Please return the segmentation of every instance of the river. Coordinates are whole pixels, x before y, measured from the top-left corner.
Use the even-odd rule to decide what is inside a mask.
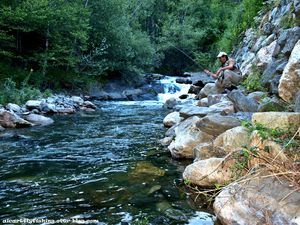
[[[176,181],[181,178],[186,162],[173,160],[167,151],[158,144],[158,140],[163,137],[165,130],[161,122],[167,113],[162,107],[162,101],[147,101],[141,102],[123,102],[95,102],[99,108],[95,112],[85,113],[81,112],[73,115],[63,116],[54,116],[55,123],[45,127],[35,127],[28,129],[11,130],[1,135],[0,150],[0,221],[8,222],[13,219],[48,219],[57,224],[59,219],[65,219],[66,224],[80,223],[79,219],[86,221],[99,221],[91,224],[200,224],[205,225],[214,224],[214,219],[209,210],[196,207],[186,191],[176,186]],[[51,224],[51,221],[44,221],[37,224]],[[165,99],[161,94],[160,99]],[[176,89],[177,94],[181,90]]]

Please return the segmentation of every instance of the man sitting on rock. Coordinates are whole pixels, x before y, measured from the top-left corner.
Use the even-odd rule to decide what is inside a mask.
[[[219,69],[216,73],[213,73],[208,70],[204,70],[204,72],[216,79],[215,85],[219,93],[223,93],[225,89],[232,90],[237,88],[235,86],[242,80],[242,76],[240,71],[237,67],[234,59],[228,57],[227,53],[223,52],[220,52],[217,57],[221,63],[221,67]]]

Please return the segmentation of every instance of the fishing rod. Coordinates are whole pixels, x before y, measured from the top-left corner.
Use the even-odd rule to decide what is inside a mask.
[[[170,45],[183,54],[189,59],[203,71],[206,69],[200,64],[194,60],[194,59],[181,49],[170,43]]]

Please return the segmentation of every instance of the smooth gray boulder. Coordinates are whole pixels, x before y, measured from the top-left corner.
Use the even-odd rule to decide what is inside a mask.
[[[172,157],[177,158],[194,158],[194,153],[193,149],[198,145],[201,143],[210,142],[211,142],[213,137],[210,135],[202,131],[196,127],[196,123],[201,119],[197,116],[193,116],[180,123],[180,124],[175,127],[175,138],[168,147],[168,148],[171,153]]]
[[[214,109],[206,107],[193,106],[189,106],[187,107],[183,107],[180,111],[180,116],[184,118],[188,118],[194,116],[203,117],[207,115],[212,113],[216,113],[221,112],[216,109]]]
[[[217,136],[229,129],[239,126],[240,126],[241,122],[237,119],[231,116],[224,116],[217,114],[213,115],[209,115],[197,121],[196,125],[197,127],[198,128],[204,132],[214,136],[216,137]]]
[[[54,120],[50,118],[40,115],[34,114],[28,114],[30,115],[26,115],[24,118],[28,121],[34,124],[35,125],[39,125],[44,126],[49,125],[55,122],[54,121]]]
[[[237,90],[233,90],[228,94],[228,98],[234,103],[236,111],[251,112],[257,112],[258,107],[258,103],[253,99],[251,98],[247,98],[241,91]]]

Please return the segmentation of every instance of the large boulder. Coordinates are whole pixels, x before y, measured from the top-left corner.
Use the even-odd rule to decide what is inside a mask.
[[[4,127],[5,128],[16,128],[29,127],[33,125],[33,124],[21,118],[17,115],[14,113],[4,110],[0,110],[0,126]]]
[[[227,100],[227,95],[225,94],[212,94],[207,96],[208,101],[208,105],[210,106],[220,102],[223,101],[227,101],[228,99]]]
[[[279,95],[282,99],[288,102],[290,102],[294,100],[296,94],[300,89],[300,39],[296,44],[292,52],[287,65],[286,66],[280,80],[279,87],[278,86]]]
[[[34,114],[28,114],[30,115],[26,115],[24,118],[28,121],[34,124],[35,125],[40,125],[44,126],[49,125],[55,122],[54,121],[54,120],[50,118],[40,115]]]
[[[246,182],[233,183],[226,187],[221,192],[216,198],[213,206],[215,214],[222,224],[241,225],[249,225],[274,224],[279,225],[288,224],[293,225],[300,224],[300,192],[297,190],[285,180],[274,176],[275,177],[263,178],[258,178],[258,177],[250,179]]]
[[[291,129],[292,131],[296,131],[299,129],[300,119],[300,113],[294,112],[296,113],[290,112],[262,112],[258,113],[254,113],[252,116],[252,122],[261,124],[266,127],[273,129],[277,128],[286,129]]]
[[[198,95],[198,99],[200,99],[209,96],[207,95],[215,94],[219,94],[220,92],[215,85],[215,83],[209,83],[205,85],[201,90]]]
[[[9,111],[17,113],[20,113],[21,109],[21,107],[19,105],[11,103],[8,103],[5,108]]]
[[[213,137],[210,135],[202,131],[196,127],[196,123],[200,120],[199,117],[195,116],[189,118],[182,122],[177,126],[175,128],[175,138],[169,146],[168,149],[170,150],[172,157],[177,158],[194,158],[194,154],[193,150],[196,146],[200,144],[200,143],[211,142]]]
[[[265,67],[273,61],[275,56],[277,56],[279,52],[280,48],[277,42],[277,40],[275,40],[269,45],[260,49],[257,54],[258,64],[259,65],[263,67]]]
[[[169,114],[164,118],[163,123],[165,127],[171,127],[175,125],[180,123],[181,122],[183,118],[181,117],[180,116],[179,112],[173,112]]]
[[[256,112],[258,108],[258,103],[253,99],[244,95],[241,91],[237,90],[233,90],[228,94],[228,98],[234,103],[236,111],[251,112]]]
[[[190,165],[186,167],[183,174],[183,178],[187,181],[194,184],[198,185],[202,187],[211,187],[217,185],[223,185],[227,183],[231,180],[233,173],[232,175],[232,170],[230,168],[232,164],[230,162],[232,161],[227,161],[222,158],[211,158],[203,160],[199,160]]]
[[[194,116],[203,117],[209,114],[214,113],[218,113],[219,111],[215,109],[206,107],[193,106],[189,106],[187,107],[183,107],[180,111],[180,116],[184,118],[188,118]]]
[[[42,101],[38,100],[30,100],[26,102],[25,105],[28,110],[36,109],[40,110],[41,105]]]
[[[213,152],[216,152],[219,156],[221,151],[222,153],[223,151],[223,156],[234,151],[235,151],[239,150],[243,148],[243,146],[249,146],[250,144],[250,135],[247,129],[241,126],[239,126],[228,130],[221,134],[214,140],[213,145]]]
[[[230,101],[224,101],[217,103],[208,107],[211,109],[213,109],[219,112],[223,115],[227,115],[235,112],[234,104]]]
[[[278,42],[281,48],[281,53],[286,54],[284,55],[289,56],[291,53],[296,43],[299,41],[300,37],[300,27],[295,27],[283,31],[281,32],[279,38],[278,37]]]
[[[229,116],[224,116],[217,114],[213,115],[209,115],[199,120],[196,125],[199,129],[206,133],[207,133],[216,137],[217,136],[229,129],[233,128],[234,127],[240,126],[240,121],[237,119],[233,117]]]

